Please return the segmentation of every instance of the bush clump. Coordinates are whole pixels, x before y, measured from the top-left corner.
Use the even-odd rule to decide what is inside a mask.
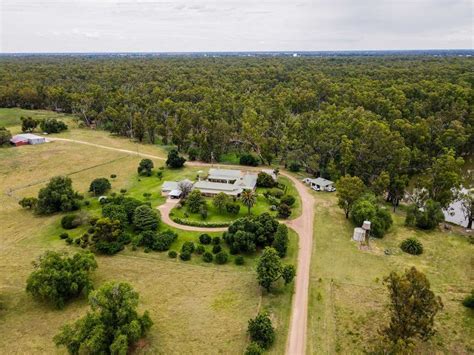
[[[195,254],[202,255],[205,251],[205,249],[203,245],[198,245],[196,248],[195,252],[197,253]]]
[[[474,309],[474,288],[471,292],[471,294],[465,297],[462,303],[463,305],[464,306],[468,308]]]
[[[259,162],[257,158],[251,154],[245,154],[240,157],[239,162],[240,165],[249,166],[254,166],[254,167],[259,165]]]
[[[209,252],[206,251],[203,255],[202,258],[203,261],[209,263],[213,261],[213,254]]]
[[[189,251],[185,251],[180,253],[180,259],[184,261],[189,261],[191,258],[191,253],[187,252]]]
[[[414,255],[419,255],[423,253],[423,247],[421,242],[415,238],[407,238],[409,239],[405,239],[400,245],[400,248],[405,252]]]
[[[106,192],[111,189],[111,185],[108,179],[106,178],[95,178],[91,183],[89,188],[89,192],[93,193],[96,196],[102,195]]]
[[[244,265],[245,261],[243,256],[239,255],[237,257],[236,256],[234,261],[236,265]]]
[[[177,256],[177,252],[173,250],[170,250],[168,253],[168,257],[171,258],[176,258]]]
[[[222,247],[219,245],[214,245],[212,249],[212,253],[215,254],[216,254],[222,251]]]
[[[61,221],[61,225],[64,229],[68,230],[76,228],[82,224],[81,218],[78,215],[72,214],[68,215],[66,215],[62,217]]]
[[[225,251],[221,251],[215,255],[215,260],[217,264],[224,264],[228,262],[228,255]]]
[[[210,235],[206,234],[202,234],[199,236],[199,240],[201,244],[207,245],[211,243],[212,239]]]
[[[69,234],[64,232],[65,233],[62,233],[59,235],[60,239],[67,239],[69,236]]]
[[[275,339],[275,331],[272,324],[270,317],[267,313],[259,313],[254,319],[250,319],[248,323],[248,332],[252,341],[255,342],[263,348],[268,349],[273,343]]]
[[[187,241],[183,243],[181,250],[181,252],[189,252],[187,253],[191,254],[195,251],[195,247],[194,243],[190,241]]]

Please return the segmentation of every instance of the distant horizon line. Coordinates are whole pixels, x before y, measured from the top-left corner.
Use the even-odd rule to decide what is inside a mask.
[[[445,49],[441,48],[439,49],[434,48],[430,49],[353,49],[347,50],[343,49],[333,50],[262,50],[216,51],[103,51],[94,51],[50,52],[0,52],[0,56],[40,55],[197,55],[214,54],[218,55],[227,54],[287,54],[285,55],[304,54],[345,53],[383,53],[418,52],[427,52],[440,53],[453,52],[474,53],[474,49],[470,48]]]

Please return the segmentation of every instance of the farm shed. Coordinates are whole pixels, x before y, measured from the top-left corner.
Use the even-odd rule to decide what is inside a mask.
[[[13,136],[10,142],[16,146],[18,146],[28,144],[34,145],[37,144],[41,144],[46,142],[46,138],[44,137],[29,133],[25,133],[27,134],[20,134]]]

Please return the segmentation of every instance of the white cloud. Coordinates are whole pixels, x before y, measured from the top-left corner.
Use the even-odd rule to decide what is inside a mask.
[[[449,48],[473,48],[472,5],[471,0],[256,0],[39,0],[0,0],[0,52],[135,51],[209,51],[380,49]]]

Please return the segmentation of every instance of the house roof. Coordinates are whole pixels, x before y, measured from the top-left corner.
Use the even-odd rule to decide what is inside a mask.
[[[185,182],[183,183],[188,183],[193,184],[193,182],[188,179],[185,179],[179,182],[175,181],[164,181],[161,190],[163,191],[167,191],[176,190],[180,191],[179,184]]]
[[[210,170],[209,168],[208,178],[218,179],[222,178],[223,179],[235,179],[240,178],[243,174],[241,170],[223,169],[215,168],[211,168]]]
[[[12,143],[25,142],[28,142],[28,139],[20,136],[18,135],[15,136],[10,139],[11,144]]]
[[[254,189],[256,185],[258,176],[254,174],[246,174],[241,178],[237,180],[234,184],[234,185],[247,189]]]
[[[220,183],[207,181],[199,181],[194,184],[194,188],[196,189],[203,190],[209,190],[227,192],[231,192],[239,189],[238,187],[233,184],[224,183]]]
[[[178,182],[174,181],[165,181],[162,186],[161,190],[164,191],[170,191],[178,189]]]
[[[169,192],[169,196],[178,197],[180,197],[182,193],[182,191],[178,190],[172,190]]]
[[[309,181],[313,184],[315,184],[321,186],[327,186],[335,184],[333,183],[335,182],[319,177],[315,179],[310,179]]]

